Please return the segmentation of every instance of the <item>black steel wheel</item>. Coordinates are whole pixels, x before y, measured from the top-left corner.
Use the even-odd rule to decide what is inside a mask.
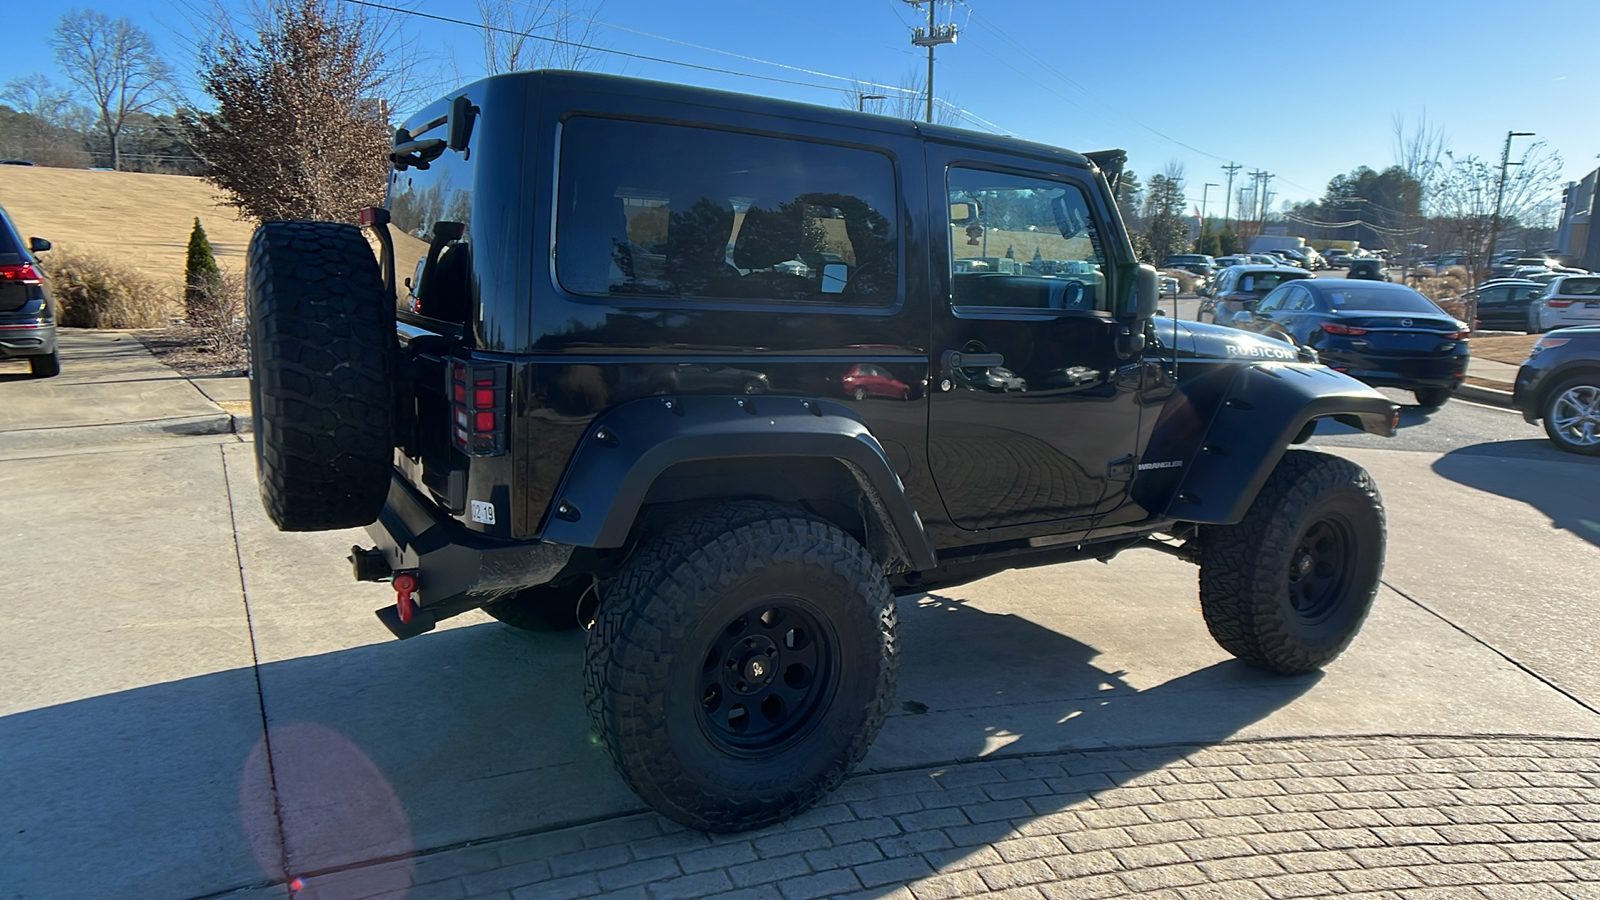
[[[830,523],[793,508],[746,500],[693,512],[642,543],[607,589],[585,650],[585,698],[592,723],[628,786],[660,813],[688,826],[711,831],[738,831],[779,822],[808,807],[839,783],[864,755],[883,722],[894,693],[896,613],[883,570],[856,540]]]
[[[1201,533],[1200,600],[1207,627],[1222,648],[1249,664],[1285,674],[1298,674],[1319,669],[1338,656],[1356,636],[1368,613],[1380,582],[1385,546],[1385,517],[1381,499],[1368,473],[1347,460],[1315,452],[1290,450],[1280,461],[1241,522],[1231,526],[1206,526]]]
[[[712,641],[698,679],[700,722],[712,744],[732,756],[774,752],[800,738],[818,721],[815,711],[829,698],[836,685],[835,658],[839,655],[838,638],[825,618],[818,618],[808,602],[796,597],[780,597],[759,601],[733,618]]]

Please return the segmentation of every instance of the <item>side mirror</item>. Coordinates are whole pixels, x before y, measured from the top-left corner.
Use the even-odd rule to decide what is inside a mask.
[[[29,248],[31,253],[41,253],[51,250],[52,246],[51,242],[43,238],[35,237],[29,238]]]
[[[1241,311],[1234,314],[1230,321],[1230,326],[1238,328],[1243,328],[1252,324],[1253,318],[1250,312],[1246,311]]]
[[[451,104],[447,121],[447,146],[451,149],[459,152],[467,150],[478,110],[465,95],[455,97]]]
[[[1134,317],[1140,319],[1149,319],[1155,315],[1161,298],[1159,274],[1155,268],[1148,264],[1140,264],[1137,275]]]
[[[968,202],[956,202],[950,204],[950,224],[963,224],[977,218],[976,204]]]

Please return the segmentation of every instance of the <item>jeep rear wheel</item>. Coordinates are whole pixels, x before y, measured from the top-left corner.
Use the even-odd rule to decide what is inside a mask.
[[[1319,669],[1338,656],[1356,635],[1370,610],[1381,576],[1385,544],[1385,517],[1379,492],[1363,468],[1340,458],[1309,451],[1289,451],[1271,474],[1243,520],[1234,526],[1206,526],[1201,534],[1200,601],[1207,628],[1224,649],[1247,663],[1284,674],[1299,674]]]
[[[688,826],[711,831],[738,831],[782,821],[809,806],[838,784],[866,752],[883,722],[894,692],[896,611],[884,572],[859,543],[835,526],[793,508],[743,501],[693,514],[643,544],[609,588],[586,646],[585,693],[589,714],[623,778],[638,795],[664,815]]]
[[[355,226],[328,222],[268,221],[257,229],[249,247],[247,286],[251,388],[258,473],[263,504],[276,525],[284,531],[317,531],[359,526],[375,521],[384,504],[391,478],[394,408],[391,377],[396,349],[394,305],[383,288],[378,265],[366,240]]]

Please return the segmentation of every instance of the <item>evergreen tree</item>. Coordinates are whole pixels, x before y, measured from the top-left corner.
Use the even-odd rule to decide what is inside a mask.
[[[220,270],[215,260],[213,250],[197,216],[188,243],[185,267],[185,287],[184,298],[186,318],[192,325],[195,321],[195,313],[204,303],[208,293],[221,277]]]
[[[1241,243],[1238,236],[1231,226],[1226,225],[1218,234],[1218,245],[1222,255],[1233,255],[1240,252]]]

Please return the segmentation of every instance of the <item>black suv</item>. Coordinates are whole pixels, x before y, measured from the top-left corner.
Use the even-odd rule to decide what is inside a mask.
[[[388,583],[396,602],[378,615],[399,638],[475,607],[514,625],[539,629],[586,627],[585,692],[592,723],[630,787],[665,815],[698,828],[733,831],[779,821],[814,802],[864,756],[893,700],[897,655],[895,599],[1012,570],[1154,548],[1199,564],[1201,608],[1213,635],[1231,654],[1272,671],[1301,674],[1331,661],[1357,633],[1377,589],[1385,546],[1383,507],[1371,478],[1347,460],[1289,449],[1325,417],[1391,435],[1398,409],[1380,394],[1273,339],[1156,316],[1157,273],[1137,263],[1112,197],[1124,154],[1091,154],[837,110],[592,74],[537,72],[490,77],[430,106],[397,131],[386,207],[364,213],[380,256],[356,226],[322,222],[266,222],[248,251],[257,465],[265,507],[283,530],[366,527],[377,546],[351,553],[356,578]],[[845,390],[868,366],[884,390]]]

